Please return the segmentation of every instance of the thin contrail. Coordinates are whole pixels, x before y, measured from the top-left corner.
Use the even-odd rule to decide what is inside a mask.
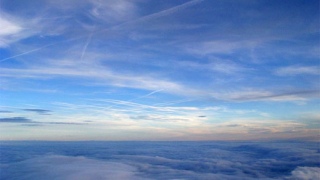
[[[178,111],[168,108],[164,107],[160,107],[148,105],[138,103],[134,103],[132,102],[119,100],[109,99],[90,99],[94,101],[98,101],[105,102],[115,104],[115,105],[111,107],[114,107],[120,105],[127,106],[135,108],[146,109],[150,109],[160,111],[172,112],[176,112]],[[108,107],[104,109],[111,109]]]
[[[21,56],[27,54],[37,51],[38,51],[44,48],[52,46],[58,43],[51,43],[53,44],[48,44],[48,45],[37,48],[23,53],[16,55],[6,58],[5,58],[1,60],[0,61],[1,62],[11,59],[13,59],[13,58]]]
[[[158,90],[157,90],[143,96],[138,97],[133,99],[127,100],[130,101],[131,101],[143,98],[147,97],[158,92],[160,92],[164,90],[162,89]]]
[[[122,23],[118,25],[91,33],[91,35],[101,33],[109,30],[113,30],[124,26],[132,24],[146,21],[154,19],[171,14],[186,8],[197,4],[205,0],[193,0],[183,4],[164,10],[159,12],[144,16],[140,18],[127,22]],[[44,48],[55,45],[59,43],[67,42],[69,41],[73,41],[82,38],[87,37],[87,34],[86,36],[82,36],[74,38],[67,40],[54,43],[43,46],[26,52],[16,55],[2,59],[0,61],[1,62],[21,56],[34,52],[38,51]]]
[[[197,4],[205,0],[193,0],[188,2],[187,2],[183,4],[179,5],[176,6],[159,12],[144,16],[134,20],[126,22],[123,23],[110,28],[101,30],[96,32],[96,33],[100,33],[111,29],[116,29],[120,27],[128,25],[142,22],[147,21],[158,18],[172,14],[186,8]]]
[[[177,104],[181,103],[186,102],[194,101],[196,99],[181,99],[183,100],[169,101],[167,102],[154,104],[154,106],[163,106]]]
[[[142,109],[147,110],[151,110],[164,112],[173,113],[173,112],[178,113],[184,112],[185,111],[178,110],[171,107],[162,107],[151,105],[147,105],[138,103],[134,103],[129,101],[125,101],[112,99],[88,99],[92,101],[97,101],[111,103],[115,105],[113,105],[103,109],[102,111],[109,110],[110,110],[110,107],[112,107],[125,106],[135,108],[133,109],[128,109],[126,110],[132,111]]]
[[[157,90],[142,96],[135,98],[131,99],[125,102],[130,102],[135,100],[144,98],[149,96],[158,92],[163,91],[162,89],[158,90]],[[112,107],[117,107],[117,105],[112,105],[110,106],[109,106],[105,109],[110,109]]]
[[[82,61],[87,48],[87,47],[91,40],[91,38],[93,34],[91,33],[88,37],[87,41],[83,49],[81,57],[81,61]]]
[[[16,57],[22,56],[30,53],[38,51],[47,47],[53,46],[60,43],[73,41],[79,39],[86,37],[87,36],[82,36],[80,37],[73,38],[66,40],[62,41],[49,44],[46,45],[32,50],[19,54],[9,57],[2,59],[0,61],[1,62],[11,59],[15,58]]]

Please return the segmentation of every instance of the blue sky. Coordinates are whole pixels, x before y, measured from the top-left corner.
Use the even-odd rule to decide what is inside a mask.
[[[227,140],[300,138],[315,139],[319,134],[319,44],[319,1],[314,0],[304,1],[269,1],[180,0],[174,1],[121,0],[117,1],[82,0],[56,1],[43,0],[23,1],[0,0],[0,7],[0,140]]]

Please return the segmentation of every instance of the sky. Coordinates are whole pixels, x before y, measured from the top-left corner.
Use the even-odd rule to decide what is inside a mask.
[[[161,0],[157,1],[139,0],[54,0],[0,0],[0,140],[56,140],[60,141],[99,140],[117,141],[130,140],[170,141],[201,140],[303,139],[308,140],[319,140],[319,123],[320,69],[319,0],[313,0],[262,0],[258,1],[190,0]]]

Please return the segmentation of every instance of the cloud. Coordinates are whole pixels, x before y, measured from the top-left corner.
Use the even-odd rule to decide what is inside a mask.
[[[299,130],[301,132],[300,133],[304,131],[306,126],[305,124],[297,122],[277,122],[274,120],[259,121],[257,120],[250,122],[250,120],[240,119],[238,120],[231,120],[230,122],[219,124],[220,128],[226,127],[232,129],[226,129],[220,130],[221,134],[224,130],[225,132],[230,131],[236,132],[240,134],[245,132],[246,133],[255,134],[251,136],[265,135],[271,133],[279,133],[278,135],[282,136],[281,135],[281,133],[294,133],[298,134]]]
[[[12,46],[13,44],[18,42],[24,39],[37,35],[43,38],[47,36],[56,36],[65,33],[67,28],[71,23],[67,24],[66,21],[72,17],[68,15],[57,17],[51,17],[57,15],[49,15],[50,10],[46,13],[42,11],[37,8],[33,8],[26,10],[26,8],[18,10],[18,12],[14,9],[12,14],[12,11],[7,11],[5,7],[9,1],[2,1],[3,5],[0,9],[2,16],[0,19],[0,23],[4,25],[4,28],[0,32],[0,47],[5,48],[9,48],[13,50],[15,48],[19,49],[19,46]],[[50,43],[42,47],[29,50],[28,51],[28,47],[24,46],[24,53],[17,55],[12,56],[12,58],[31,53],[50,46],[56,43]],[[0,60],[1,62],[7,58]],[[45,9],[47,7],[40,7]],[[28,11],[28,13],[25,12]]]
[[[320,67],[318,66],[289,66],[287,67],[283,67],[279,68],[274,71],[274,74],[280,76],[288,76],[305,75],[320,75]]]
[[[54,179],[75,180],[73,179],[82,180],[95,180],[93,179],[107,180],[111,179],[118,180],[126,180],[130,179],[135,180],[143,180],[147,178],[138,177],[137,169],[134,167],[126,164],[114,162],[110,162],[98,160],[90,159],[83,157],[60,156],[56,155],[50,156],[44,156],[37,158],[31,159],[14,164],[8,169],[10,172],[3,175],[1,179],[3,178],[8,179],[28,179],[33,180]]]
[[[12,113],[12,111],[0,110],[0,113]]]
[[[68,122],[43,122],[45,123],[42,122],[41,124],[46,124],[61,125],[84,125],[88,123],[82,123]]]
[[[1,24],[3,28],[1,28],[0,33],[0,47],[6,47],[12,42],[17,40],[17,34],[21,32],[22,30],[23,29],[19,26],[21,25],[16,24],[11,21],[4,18],[4,16],[1,16],[0,19],[0,24]]]
[[[218,94],[219,93],[213,94],[214,98],[238,102],[255,101],[301,101],[306,100],[309,98],[319,97],[320,93],[320,90],[314,89],[316,90],[307,90],[293,91],[289,91],[281,93],[277,93],[265,91],[251,91],[251,90],[239,92],[222,93]]]
[[[319,178],[320,176],[320,168],[318,167],[298,167],[293,171],[292,172],[292,176],[288,178],[290,179],[301,180],[314,180]]]
[[[0,118],[0,123],[33,123],[33,121],[24,117],[12,117],[8,118]]]
[[[184,116],[180,116],[168,115],[167,116],[161,115],[141,115],[139,116],[131,116],[130,118],[135,120],[139,120],[156,121],[160,122],[162,121],[166,121],[170,123],[174,122],[179,122],[179,121],[183,122],[186,126],[190,126],[191,124],[185,122],[192,121],[192,118]],[[179,125],[176,123],[175,123],[175,125]]]
[[[245,42],[236,42],[221,40],[216,40],[218,41],[199,42],[195,44],[187,45],[185,48],[187,52],[200,55],[217,54],[231,54],[241,49],[246,49],[253,45],[253,43]]]
[[[23,117],[10,117],[6,118],[0,118],[0,123],[20,123],[24,126],[34,126],[51,125],[86,125],[87,123],[68,122],[54,121],[56,122],[44,122],[34,121],[30,119]],[[28,124],[23,124],[26,123]]]
[[[1,166],[2,173],[0,179],[12,180],[15,179],[34,180],[51,179],[77,179],[81,180],[102,179],[112,179],[119,180],[126,179],[139,180],[148,179],[152,180],[165,179],[196,179],[206,180],[219,179],[238,180],[245,179],[252,180],[256,179],[273,180],[285,180],[290,179],[303,180],[316,179],[319,175],[320,170],[318,161],[319,157],[317,142],[310,142],[294,141],[296,142],[280,141],[273,142],[267,141],[262,142],[254,141],[236,141],[228,142],[224,141],[184,142],[155,142],[128,141],[124,142],[1,142],[1,145],[6,148],[1,148],[2,159],[3,159]]]
[[[49,113],[53,111],[42,109],[22,109],[25,111],[35,112],[41,115],[51,115]]]
[[[0,18],[0,22],[3,26],[3,28],[1,28],[0,33],[0,37],[12,35],[21,31],[22,28],[18,25],[14,24],[11,22],[7,20],[2,17]]]
[[[221,100],[235,101],[239,102],[252,101],[304,101],[318,96],[319,94],[318,90],[296,90],[280,92],[262,91],[251,89],[245,91],[239,90],[236,92],[209,92],[214,90],[207,89],[195,86],[191,87],[187,84],[172,80],[168,78],[161,77],[161,75],[156,73],[127,72],[121,73],[104,66],[102,62],[92,57],[92,64],[88,64],[87,62],[79,63],[77,58],[72,56],[67,60],[55,60],[43,62],[43,64],[35,64],[24,69],[4,68],[0,68],[0,76],[7,78],[17,78],[40,79],[47,78],[47,79],[64,77],[82,79],[83,85],[106,86],[111,86],[141,89],[156,91],[160,89],[163,93],[167,93],[192,97],[209,97]],[[225,74],[232,75],[242,73],[247,73],[248,68],[236,65],[219,62],[205,65],[200,65],[208,69]],[[197,67],[199,69],[198,64]]]
[[[93,7],[90,11],[90,14],[99,19],[103,21],[108,23],[112,23],[124,21],[132,19],[137,17],[137,8],[135,2],[135,1],[124,0],[114,1],[111,0],[107,1],[94,0],[94,1],[90,0],[89,2],[93,5]]]
[[[32,127],[43,126],[43,124],[37,123],[29,123],[27,124],[21,124],[21,126]]]
[[[87,78],[96,85],[110,85],[120,87],[126,87],[142,89],[151,90],[156,90],[163,89],[164,92],[184,93],[184,87],[178,83],[167,80],[154,77],[154,78],[147,75],[142,75],[134,73],[128,74],[123,74],[114,72],[100,66],[94,65],[88,66],[83,64],[68,66],[70,67],[61,67],[48,64],[48,67],[41,67],[41,66],[30,68],[22,69],[18,69],[0,68],[0,76],[5,77],[28,78],[37,79],[57,77],[80,77]]]
[[[92,20],[99,21],[99,23],[113,24],[129,20],[137,16],[137,12],[136,1],[122,0],[117,1],[107,0],[101,1],[103,0],[71,0],[67,1],[59,0],[54,1],[47,1],[48,6],[53,7],[58,10],[62,12],[68,12],[73,14],[80,13],[79,10],[80,8],[86,16]],[[86,24],[85,21],[79,19],[80,23]]]
[[[229,124],[224,126],[228,127],[242,127],[244,125],[234,124]]]
[[[82,61],[85,54],[87,48],[91,40],[92,35],[91,33],[88,37],[87,41],[82,51],[81,57],[80,60]]]
[[[200,71],[198,70],[204,71],[202,70],[212,71],[216,72],[216,75],[218,75],[218,73],[229,75],[233,75],[241,73],[249,73],[247,72],[254,70],[250,68],[246,68],[245,66],[241,65],[240,64],[230,60],[224,59],[220,59],[216,58],[214,59],[210,59],[210,62],[208,63],[202,63],[190,61],[178,61],[174,63],[180,68],[189,68],[186,70],[196,71]]]
[[[113,31],[135,24],[153,20],[158,18],[172,14],[194,5],[195,5],[205,0],[191,0],[191,1],[169,8],[164,10],[137,18],[136,19],[127,21],[108,28],[103,28],[94,32],[91,32],[89,36],[90,37],[95,34],[105,33],[109,31]],[[102,1],[87,1],[94,4],[98,7],[92,11],[95,16],[99,16],[100,13],[96,11],[103,6],[108,8],[121,9],[122,12],[127,13],[129,12],[123,7],[130,7],[131,2],[124,0],[113,2],[104,4]],[[69,23],[64,24],[63,27],[58,26],[59,28],[51,25],[55,23],[44,22],[41,20],[47,20],[49,19],[44,19],[34,18],[36,28],[37,27],[41,27],[47,31],[45,34],[62,34],[62,32]],[[1,62],[15,58],[21,56],[47,48],[60,43],[70,42],[76,40],[86,37],[86,35],[68,39],[63,41],[51,43],[19,54],[2,59],[0,61]],[[58,7],[66,7],[66,3],[63,1],[58,1]],[[110,10],[107,10],[103,8],[101,12],[108,14]],[[115,17],[119,17],[119,14],[115,13],[110,13]],[[82,52],[85,52],[86,46]],[[43,23],[39,23],[40,20]],[[62,24],[60,21],[59,25]],[[71,3],[72,5],[75,3]],[[54,31],[51,33],[49,32]],[[85,5],[86,7],[86,2]],[[75,28],[77,27],[72,27]]]

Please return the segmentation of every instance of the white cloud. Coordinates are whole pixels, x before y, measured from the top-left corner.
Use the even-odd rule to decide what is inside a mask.
[[[227,62],[223,63],[212,63],[211,69],[214,71],[220,72],[221,73],[230,74],[234,74],[240,72],[244,72],[242,71],[248,70],[248,69],[241,66],[237,64],[230,62]]]
[[[216,73],[220,73],[232,75],[241,73],[242,72],[247,72],[251,70],[252,70],[232,61],[226,59],[226,60],[219,59],[215,58],[216,59],[212,59],[210,63],[199,63],[191,61],[178,61],[174,63],[178,66],[189,68],[192,70],[204,70],[215,71]]]
[[[82,13],[88,18],[104,20],[104,23],[119,23],[136,17],[137,15],[135,11],[135,2],[125,0],[115,1],[107,1],[93,0],[85,1],[81,0],[77,1],[58,1],[44,1],[39,10],[38,8],[29,8],[27,13],[24,11],[27,9],[23,9],[18,13],[9,17],[6,11],[1,9],[1,13],[0,22],[1,26],[0,33],[0,47],[6,47],[13,43],[31,36],[34,35],[40,35],[41,37],[48,36],[54,36],[63,34],[72,31],[74,34],[74,29],[78,29],[78,32],[85,30],[84,32],[87,33],[88,28],[92,28],[88,23],[75,18],[73,14]],[[60,15],[59,17],[51,12],[58,11]],[[75,20],[77,21],[64,21],[71,19]],[[78,12],[81,7],[83,12]],[[27,14],[28,15],[23,16],[20,14]]]
[[[274,71],[274,74],[280,76],[292,76],[304,74],[313,75],[318,75],[320,74],[320,70],[319,66],[289,66],[287,67],[283,67],[279,68]]]
[[[134,1],[123,0],[113,1],[108,1],[96,0],[90,2],[94,5],[90,13],[97,18],[102,19],[102,20],[107,22],[122,21],[134,18],[137,16],[136,10],[136,6],[134,2]]]
[[[41,37],[46,36],[53,36],[61,34],[64,32],[66,25],[62,23],[61,19],[69,18],[70,17],[54,18],[45,18],[40,16],[47,16],[44,14],[42,14],[38,17],[24,17],[14,16],[8,15],[0,10],[3,15],[0,19],[1,28],[0,31],[0,47],[7,47],[14,43],[31,36],[37,35],[41,35]],[[61,22],[58,24],[54,23],[56,22]],[[22,54],[27,54],[26,52]]]
[[[11,21],[7,19],[4,19],[4,17],[0,17],[0,22],[1,26],[0,31],[0,47],[5,47],[9,45],[9,44],[17,39],[18,39],[17,34],[21,32],[22,31],[22,27],[16,23],[14,23]]]
[[[166,92],[183,93],[183,86],[171,81],[165,80],[160,79],[147,76],[143,76],[138,74],[119,74],[104,68],[92,66],[90,67],[80,66],[74,65],[76,66],[64,67],[42,67],[22,69],[15,69],[1,68],[0,76],[5,77],[28,78],[40,79],[45,78],[52,78],[61,76],[68,77],[81,77],[88,78],[92,81],[96,82],[96,85],[101,85],[105,86],[107,85],[111,85],[119,87],[126,87],[142,89],[153,90],[157,90],[162,89]]]
[[[293,171],[292,172],[292,177],[291,175],[290,179],[301,180],[312,180],[319,179],[320,175],[320,168],[318,167],[298,167]]]
[[[0,36],[10,35],[15,34],[21,31],[22,28],[18,25],[11,22],[10,22],[2,17],[0,17],[0,23],[2,27],[0,30]]]
[[[184,47],[186,51],[187,50],[190,53],[201,55],[216,54],[231,54],[240,49],[244,49],[249,48],[255,45],[257,43],[252,42],[242,41],[235,41],[217,40],[213,40],[215,41],[200,42],[191,44]]]
[[[212,93],[212,96],[218,99],[219,99],[238,102],[255,101],[302,101],[306,100],[306,96],[298,96],[300,95],[304,95],[303,93],[295,92],[279,93],[277,94],[273,92],[268,91],[252,90],[248,90],[234,91],[230,92],[218,93]],[[309,94],[314,94],[314,92],[310,90]],[[308,93],[308,92],[304,93],[307,97]]]
[[[316,166],[319,155],[316,149],[318,143],[304,142],[258,142],[256,141],[220,142],[131,142],[124,142],[39,142],[3,142],[3,144],[10,148],[1,149],[6,161],[0,165],[2,171],[1,178],[8,180],[20,179],[29,180],[64,179],[68,180],[72,179],[87,180],[105,179],[116,180],[129,179],[127,180],[158,179],[179,180],[186,179],[198,179],[205,180],[220,179],[237,180],[244,179],[252,180],[256,179],[273,180],[287,179],[302,180],[316,179],[319,175],[319,167],[311,167]],[[10,147],[14,147],[17,151],[11,151]],[[67,155],[54,155],[63,153]],[[47,151],[50,154],[44,155]],[[84,156],[77,156],[80,154]],[[300,166],[302,163],[304,167]],[[289,174],[291,170],[292,175]]]
[[[157,91],[161,88],[163,93],[177,94],[185,96],[203,98],[203,97],[236,102],[259,101],[285,101],[300,102],[308,100],[310,98],[319,96],[319,91],[314,90],[296,91],[284,91],[276,93],[271,91],[251,89],[245,89],[234,91],[213,92],[207,89],[200,89],[196,87],[191,88],[186,85],[185,84],[166,79],[156,74],[148,75],[150,74],[136,72],[124,73],[117,72],[106,67],[101,66],[99,61],[93,60],[80,63],[75,60],[68,60],[64,59],[62,60],[48,61],[42,65],[33,65],[30,67],[25,67],[24,69],[4,68],[0,68],[0,77],[15,78],[47,79],[52,78],[66,77],[75,78],[83,78],[88,81],[83,82],[83,85],[108,86],[124,87],[149,90]],[[184,99],[181,102],[189,101],[193,99]],[[120,103],[115,101],[112,103]],[[173,103],[180,103],[179,101]]]
[[[47,179],[82,180],[93,180],[95,179],[108,180],[112,179],[117,180],[126,180],[130,179],[135,180],[141,180],[146,179],[138,176],[137,169],[134,167],[126,164],[114,162],[109,162],[91,159],[83,157],[60,156],[54,155],[49,156],[44,156],[20,162],[21,163],[15,163],[12,168],[16,168],[19,173],[15,178],[22,179],[27,179],[40,180]],[[28,176],[25,176],[25,173],[19,172],[23,169],[24,172],[28,172]]]
[[[124,0],[113,1],[111,0],[70,0],[66,1],[62,0],[56,0],[54,1],[47,1],[49,6],[57,9],[62,12],[67,13],[83,13],[90,18],[97,18],[94,20],[100,20],[100,22],[109,23],[114,23],[123,21],[137,17],[136,6],[136,1]],[[82,12],[79,12],[79,9],[82,9]]]

